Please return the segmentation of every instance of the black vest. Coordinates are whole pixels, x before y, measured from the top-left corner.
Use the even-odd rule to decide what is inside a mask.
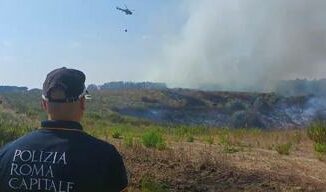
[[[0,192],[6,192],[13,191],[17,192],[30,191],[72,192],[99,192],[120,191],[126,187],[128,183],[124,163],[119,153],[114,146],[91,136],[82,131],[82,127],[78,122],[64,121],[42,121],[42,128],[32,132],[8,144],[0,150]]]

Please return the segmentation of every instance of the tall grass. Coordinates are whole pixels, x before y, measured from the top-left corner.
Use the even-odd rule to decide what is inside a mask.
[[[313,122],[308,129],[307,133],[310,139],[314,141],[314,149],[317,154],[318,159],[323,160],[325,159],[326,151],[326,121],[315,121],[317,122]]]
[[[26,118],[26,116],[16,114],[10,111],[8,111],[4,110],[1,106],[0,111],[0,146],[2,146],[11,141],[25,134],[30,131],[31,131],[37,127],[37,123]]]
[[[307,131],[309,138],[313,140],[315,143],[326,144],[326,121],[315,121],[317,122],[313,122],[309,127]]]

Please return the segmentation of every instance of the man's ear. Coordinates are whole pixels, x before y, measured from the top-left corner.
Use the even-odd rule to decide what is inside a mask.
[[[42,99],[41,103],[41,107],[42,107],[44,111],[48,112],[48,103],[44,100]]]

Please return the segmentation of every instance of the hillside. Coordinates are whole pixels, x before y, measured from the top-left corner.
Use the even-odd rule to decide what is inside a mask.
[[[112,90],[94,90],[91,92],[92,100],[87,103],[89,112],[114,112],[123,116],[129,116],[146,120],[158,123],[171,124],[203,125],[212,127],[259,128],[271,129],[272,128],[292,128],[304,127],[312,121],[316,119],[325,119],[326,115],[326,101],[324,98],[311,96],[301,96],[285,97],[272,93],[221,92],[214,92],[184,89],[116,89]],[[41,94],[40,90],[33,90],[22,92],[6,93],[2,94],[8,104],[15,108],[19,111],[38,114],[40,110],[38,99]]]
[[[167,90],[128,90],[104,92],[99,92],[100,97],[107,97],[118,103],[112,103],[111,109],[123,115],[138,117],[161,123],[175,123],[213,126],[268,128],[277,128],[304,127],[316,118],[324,118],[326,106],[324,99],[311,96],[283,97],[272,93],[214,92],[207,92],[195,90],[175,89]],[[98,98],[94,96],[94,101]]]
[[[263,117],[275,113],[276,109],[283,110],[291,108],[308,110],[305,107],[314,97],[281,97],[274,94],[242,93],[218,92],[206,92],[191,90],[169,89],[171,90],[125,90],[97,91],[92,93],[92,100],[87,103],[87,111],[82,123],[87,133],[114,144],[121,152],[125,161],[130,177],[130,191],[156,192],[175,191],[188,191],[192,192],[201,191],[276,191],[326,191],[326,156],[314,153],[314,145],[304,130],[288,130],[284,129],[272,130],[267,130],[247,128],[245,124],[239,124],[242,128],[232,129],[208,126],[203,121],[199,124],[199,117],[203,119],[213,111],[227,115],[241,111],[255,110]],[[0,145],[4,145],[10,141],[38,127],[40,119],[46,118],[40,107],[40,89],[22,92],[6,93],[0,94]],[[148,120],[136,118],[139,114],[125,113],[125,109],[141,111],[144,115],[147,111],[155,109],[166,110],[171,113],[168,121],[162,121],[151,116],[139,116]],[[190,122],[182,123],[188,120],[195,119]]]

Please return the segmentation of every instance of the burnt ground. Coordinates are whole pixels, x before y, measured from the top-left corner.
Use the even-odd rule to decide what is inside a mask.
[[[137,145],[131,148],[126,148],[118,140],[113,141],[122,153],[131,176],[130,191],[141,191],[142,178],[149,178],[154,182],[159,183],[163,186],[165,186],[167,191],[187,191],[191,192],[218,191],[301,191],[326,191],[326,163],[319,161],[311,154],[303,154],[299,151],[289,156],[282,156],[272,151],[260,149],[250,149],[232,154],[227,154],[220,151],[218,145],[207,145],[200,143],[171,143],[171,148],[161,151],[150,149],[145,149],[141,145]]]
[[[281,96],[274,93],[257,93],[235,92],[215,92],[194,90],[182,89],[168,89],[164,90],[131,90],[100,92],[98,95],[112,97],[112,99],[120,100],[119,104],[112,104],[111,109],[120,114],[149,120],[154,122],[163,123],[189,124],[215,126],[220,127],[222,126],[246,128],[244,127],[266,128],[274,128],[304,127],[317,118],[326,119],[326,100],[324,97],[320,98],[312,95],[287,97]]]
[[[162,90],[150,89],[124,89],[120,90],[104,90],[92,92],[92,100],[87,103],[87,109],[86,114],[92,114],[96,116],[106,118],[105,114],[110,114],[113,112],[121,119],[127,116],[161,124],[178,124],[195,125],[215,127],[256,128],[266,129],[303,128],[308,126],[311,122],[317,119],[322,119],[326,120],[326,96],[318,97],[311,95],[286,97],[272,93],[229,92],[205,91],[186,89],[166,89]],[[39,100],[40,90],[30,90],[30,91],[11,93],[1,93],[0,102],[2,105],[12,109],[19,113],[26,114],[34,119],[45,118],[43,111],[39,105]]]

